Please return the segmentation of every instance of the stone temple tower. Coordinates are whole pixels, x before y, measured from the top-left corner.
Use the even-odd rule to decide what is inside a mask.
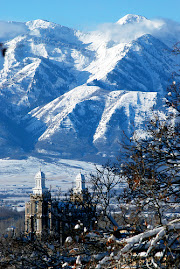
[[[80,194],[84,191],[86,190],[85,185],[85,176],[80,172],[76,177],[76,186],[73,190],[74,194]]]
[[[33,188],[33,192],[30,196],[30,201],[25,204],[25,229],[26,233],[36,233],[36,234],[41,236],[43,231],[44,232],[49,232],[51,229],[52,224],[51,223],[51,195],[47,188],[45,186],[45,174],[40,170],[35,176],[35,187]]]
[[[45,174],[40,170],[35,176],[35,188],[33,188],[33,194],[36,195],[41,195],[47,192],[48,190],[49,189],[45,187]]]
[[[73,188],[72,196],[71,194],[71,199],[74,203],[76,201],[81,202],[86,201],[89,195],[89,194],[86,187],[85,186],[85,176],[80,172],[76,177],[76,186],[77,187]]]

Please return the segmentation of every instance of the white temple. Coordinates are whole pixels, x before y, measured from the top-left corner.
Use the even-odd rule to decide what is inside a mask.
[[[33,188],[33,194],[40,195],[41,195],[49,190],[48,189],[48,188],[45,187],[45,174],[40,170],[35,176],[35,188]]]
[[[73,193],[76,194],[80,194],[84,191],[86,190],[85,185],[85,176],[80,172],[76,177],[76,186],[73,190]]]
[[[70,221],[79,219],[81,214],[82,218],[81,222],[82,221],[86,221],[87,225],[91,220],[89,216],[92,216],[95,208],[89,203],[89,199],[90,195],[88,191],[85,187],[85,176],[80,172],[76,177],[76,186],[73,190],[70,197],[70,201],[72,202],[71,206],[65,206],[68,201],[63,199],[61,202],[51,198],[51,192],[45,186],[45,174],[40,170],[35,176],[35,186],[33,189],[33,193],[30,194],[30,201],[26,202],[25,207],[25,229],[26,233],[32,235],[32,237],[35,232],[38,236],[42,236],[46,233],[52,233],[54,232],[60,235],[61,232],[60,227],[63,227],[62,223],[64,220],[64,224],[69,221],[70,215],[74,214]],[[62,210],[62,218],[59,217],[60,207]],[[87,215],[81,213],[87,211]]]

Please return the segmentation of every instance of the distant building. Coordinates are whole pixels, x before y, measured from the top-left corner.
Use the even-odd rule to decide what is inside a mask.
[[[35,188],[33,188],[33,192],[30,196],[30,202],[25,203],[25,230],[27,233],[31,233],[36,232],[36,234],[41,234],[43,230],[47,230],[51,229],[51,205],[52,203],[51,194],[45,186],[45,175],[43,172],[39,171],[35,176]]]
[[[35,176],[35,188],[33,188],[33,194],[36,195],[41,195],[48,192],[48,188],[45,187],[45,174],[40,170]]]
[[[83,174],[79,173],[76,178],[76,187],[73,189],[69,200],[58,201],[51,198],[51,193],[45,185],[45,174],[40,170],[35,176],[35,187],[33,188],[33,192],[30,196],[30,201],[25,204],[25,232],[28,234],[35,234],[41,237],[45,233],[53,233],[58,235],[65,232],[73,227],[80,220],[83,224],[87,226],[91,225],[94,220],[95,214],[95,208],[91,202],[90,195],[85,185],[85,178]]]
[[[71,200],[75,202],[76,201],[83,202],[84,200],[84,202],[89,200],[90,196],[88,195],[90,195],[87,188],[85,186],[85,176],[80,172],[76,177],[76,186],[77,187],[73,188],[71,195]]]

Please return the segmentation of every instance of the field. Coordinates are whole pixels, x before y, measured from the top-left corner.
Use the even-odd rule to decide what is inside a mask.
[[[54,160],[50,163],[46,161],[37,159],[37,158],[30,157],[30,158],[23,160],[18,160],[0,159],[0,206],[4,206],[4,205],[15,208],[19,211],[24,210],[25,202],[29,200],[29,196],[32,192],[32,188],[35,186],[35,182],[34,178],[36,173],[41,169],[45,173],[46,177],[46,186],[51,190],[52,196],[56,197],[65,194],[70,188],[74,187],[76,175],[81,171],[87,177],[90,172],[95,169],[94,164],[80,161],[65,160],[63,159],[58,160]]]

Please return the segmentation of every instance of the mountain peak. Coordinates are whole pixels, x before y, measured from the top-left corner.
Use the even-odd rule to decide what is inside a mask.
[[[164,109],[161,101],[168,85],[173,71],[178,73],[177,61],[172,58],[171,50],[161,40],[167,39],[169,43],[171,37],[170,30],[178,42],[179,28],[168,27],[160,28],[164,20],[147,20],[143,17],[128,14],[116,24],[105,25],[102,32],[82,33],[67,27],[40,19],[21,24],[0,24],[5,41],[8,35],[7,53],[1,64],[0,77],[0,157],[13,157],[32,154],[39,157],[66,158],[81,159],[96,162],[107,156],[108,159],[119,154],[118,141],[124,141],[123,131],[129,138],[136,129],[141,136],[144,129],[145,123],[155,110]]]
[[[25,24],[31,29],[31,30],[35,28],[39,28],[46,29],[50,27],[53,28],[57,25],[56,24],[48,21],[46,20],[39,19],[31,21],[30,21]]]
[[[128,14],[126,15],[119,20],[118,19],[117,24],[123,25],[126,24],[133,23],[137,23],[147,20],[145,17],[138,15],[130,14]]]

